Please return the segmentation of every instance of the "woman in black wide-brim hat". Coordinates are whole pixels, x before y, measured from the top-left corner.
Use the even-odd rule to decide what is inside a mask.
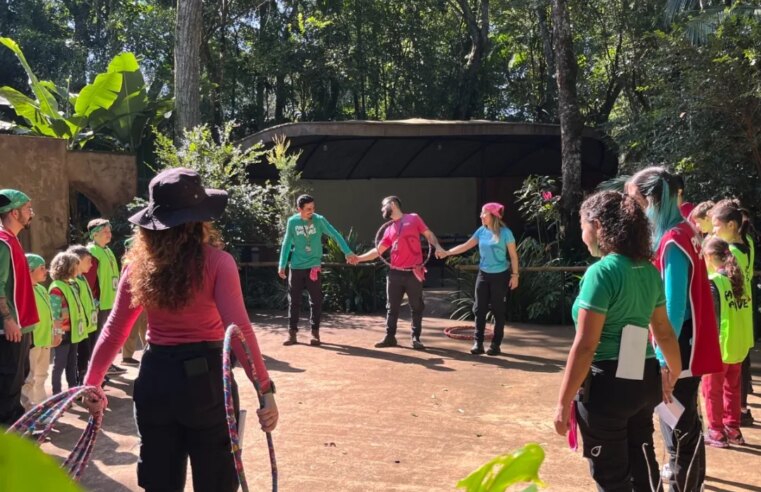
[[[278,418],[274,392],[244,305],[237,267],[231,255],[210,245],[209,240],[215,232],[210,223],[223,213],[228,197],[226,192],[204,188],[197,172],[175,167],[162,172],[149,183],[149,205],[128,220],[139,227],[132,246],[126,256],[127,264],[119,284],[114,307],[93,353],[85,384],[100,387],[106,371],[128,336],[136,319],[144,309],[148,319],[147,338],[149,345],[143,355],[133,394],[136,420],[141,442],[137,482],[147,491],[183,491],[185,484],[187,457],[191,460],[194,491],[234,491],[239,487],[225,417],[222,377],[222,347],[225,327],[234,323],[242,329],[253,356],[254,368],[243,366],[250,380],[257,377],[266,405],[257,412],[262,429],[268,432],[275,428]],[[103,412],[107,403],[102,393],[100,401],[87,402],[92,414]],[[242,345],[233,343],[233,349],[239,361],[247,361]],[[233,387],[236,411],[238,407],[237,387]]]

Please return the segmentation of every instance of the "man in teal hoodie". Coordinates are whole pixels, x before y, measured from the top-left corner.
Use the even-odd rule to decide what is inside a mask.
[[[308,291],[310,302],[311,345],[316,346],[320,344],[319,332],[322,303],[320,272],[323,252],[322,243],[322,235],[328,235],[335,240],[344,254],[349,264],[356,264],[356,257],[341,234],[322,216],[315,213],[315,205],[314,198],[306,194],[298,197],[296,203],[298,212],[288,219],[279,260],[279,277],[286,279],[286,266],[290,265],[290,273],[288,277],[289,291],[289,335],[282,345],[292,345],[297,343],[298,322],[300,314],[302,295],[304,288]]]

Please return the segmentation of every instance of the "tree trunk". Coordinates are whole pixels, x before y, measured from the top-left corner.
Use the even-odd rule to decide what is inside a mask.
[[[177,2],[177,9],[175,43],[175,75],[174,79],[176,140],[181,140],[184,130],[192,128],[200,124],[200,51],[203,25],[202,21],[203,5],[202,0],[182,0]]]
[[[580,228],[578,217],[581,198],[581,151],[583,123],[578,105],[576,88],[577,64],[573,48],[571,23],[566,0],[553,0],[553,15],[555,54],[557,69],[557,78],[561,135],[562,176],[561,217],[561,236],[567,248],[576,243],[580,236]]]
[[[557,90],[557,84],[555,78],[556,74],[555,55],[553,51],[552,30],[548,17],[548,8],[550,4],[550,0],[544,0],[537,3],[535,7],[542,43],[542,48],[545,64],[541,98],[538,104],[536,118],[537,122],[546,122],[553,121],[556,114]]]
[[[476,4],[477,13],[471,8],[470,0],[457,0],[457,8],[467,27],[471,45],[467,60],[460,78],[455,113],[455,119],[467,120],[472,117],[479,89],[479,75],[484,59],[489,47],[489,0],[483,0]]]

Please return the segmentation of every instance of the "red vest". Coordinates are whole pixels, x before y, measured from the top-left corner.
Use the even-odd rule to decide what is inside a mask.
[[[682,222],[669,230],[662,237],[656,254],[655,265],[662,275],[664,267],[663,262],[665,250],[668,245],[673,244],[681,250],[687,257],[690,263],[689,294],[693,326],[693,332],[689,362],[689,367],[682,368],[689,371],[693,377],[712,373],[721,372],[723,368],[719,344],[719,335],[707,271],[702,255],[700,238],[692,227],[685,222]]]
[[[28,264],[22,247],[16,236],[4,229],[0,228],[0,241],[6,244],[10,251],[11,268],[13,272],[14,291],[12,300],[17,316],[17,321],[20,328],[30,327],[39,321],[35,297]]]

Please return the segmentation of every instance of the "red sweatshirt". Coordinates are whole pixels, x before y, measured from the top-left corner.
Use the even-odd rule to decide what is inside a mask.
[[[252,382],[255,374],[263,392],[270,388],[270,379],[245,308],[236,263],[230,254],[209,246],[205,246],[204,283],[186,306],[176,311],[157,309],[147,309],[148,328],[146,338],[150,344],[163,345],[175,345],[208,341],[220,341],[224,339],[225,328],[234,323],[240,327],[250,348],[254,364],[254,371],[248,366],[245,351],[240,342],[233,338],[232,349]],[[128,272],[131,265],[127,265],[119,283],[114,306],[95,347],[85,380],[86,385],[100,386],[108,368],[128,337],[135,322],[142,311],[142,307],[131,308],[132,298]]]

